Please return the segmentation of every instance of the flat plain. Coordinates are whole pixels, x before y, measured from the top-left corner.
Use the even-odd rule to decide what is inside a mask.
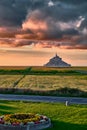
[[[0,70],[0,92],[9,93],[18,93],[29,94],[46,95],[64,96],[78,96],[87,97],[87,67],[79,67],[61,68],[55,68],[37,67],[1,67]]]

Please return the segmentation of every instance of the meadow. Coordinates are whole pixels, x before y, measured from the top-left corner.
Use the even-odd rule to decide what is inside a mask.
[[[50,128],[46,130],[87,130],[87,105],[71,105],[66,107],[65,104],[53,103],[37,103],[29,102],[25,102],[19,101],[21,102],[4,101],[0,101],[0,115],[6,114],[19,113],[37,113],[48,116],[51,119],[52,123],[53,126]]]
[[[76,96],[87,97],[87,74],[83,72],[87,72],[87,67],[79,67],[61,68],[55,68],[37,67],[26,67],[28,68],[22,67],[15,67],[11,68],[7,67],[3,68],[4,67],[0,68],[0,93],[10,93],[27,94],[45,95],[64,96]]]
[[[69,75],[72,74],[70,75],[75,74],[81,74],[82,71],[84,74],[84,71],[87,75],[87,67],[63,67],[65,68],[61,67],[59,68],[51,67],[53,68],[49,67],[41,67],[43,66],[39,67],[41,66],[30,67],[26,66],[27,67],[23,66],[1,66],[0,69],[0,75],[4,74],[7,75],[5,74],[12,75],[10,74],[14,75],[18,74],[21,75],[19,74],[30,75],[55,75],[53,74],[60,75],[58,74],[62,75],[66,74],[64,75]]]
[[[19,79],[23,76],[21,75],[0,75],[0,88],[13,88],[17,82],[18,80],[19,82]]]

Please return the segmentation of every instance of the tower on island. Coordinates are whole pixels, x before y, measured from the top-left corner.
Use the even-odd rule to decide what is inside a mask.
[[[43,66],[50,67],[69,67],[72,66],[61,59],[63,58],[60,58],[57,54],[57,52],[54,57],[49,60],[50,61]]]

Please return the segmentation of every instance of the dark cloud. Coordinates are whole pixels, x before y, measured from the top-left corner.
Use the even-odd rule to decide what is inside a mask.
[[[70,4],[79,5],[87,2],[86,0],[78,0],[80,1],[75,0],[71,1],[73,0],[62,0],[62,2],[66,2],[68,4],[69,3]],[[54,0],[52,1],[56,1],[58,0]]]
[[[7,0],[0,0],[0,26],[21,26],[22,22],[25,18],[27,13],[28,8],[32,8],[30,7],[31,3],[31,0],[9,0],[11,1]]]
[[[13,40],[9,42],[9,40],[4,43],[8,42],[7,43],[8,45],[15,46],[15,47],[22,46],[26,45],[31,44],[29,40],[25,40],[25,41],[22,39],[28,39],[45,40],[49,40],[53,41],[53,43],[46,42],[46,44],[40,41],[41,46],[44,47],[48,47],[48,48],[53,46],[69,48],[87,49],[87,37],[86,39],[87,33],[87,0],[77,0],[79,1],[73,0],[47,0],[0,0],[0,37],[3,38],[20,38],[19,42],[14,43],[15,39],[13,42]],[[35,44],[36,45],[37,44],[39,48],[39,45],[37,41]],[[0,39],[0,46],[2,42],[4,44]],[[61,44],[59,43],[61,40]],[[58,43],[55,42],[56,40]]]

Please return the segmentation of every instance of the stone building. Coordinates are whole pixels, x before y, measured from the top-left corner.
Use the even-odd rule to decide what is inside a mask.
[[[49,60],[50,61],[43,66],[50,67],[70,67],[71,65],[63,61],[62,58],[61,58],[56,54],[54,57]]]

